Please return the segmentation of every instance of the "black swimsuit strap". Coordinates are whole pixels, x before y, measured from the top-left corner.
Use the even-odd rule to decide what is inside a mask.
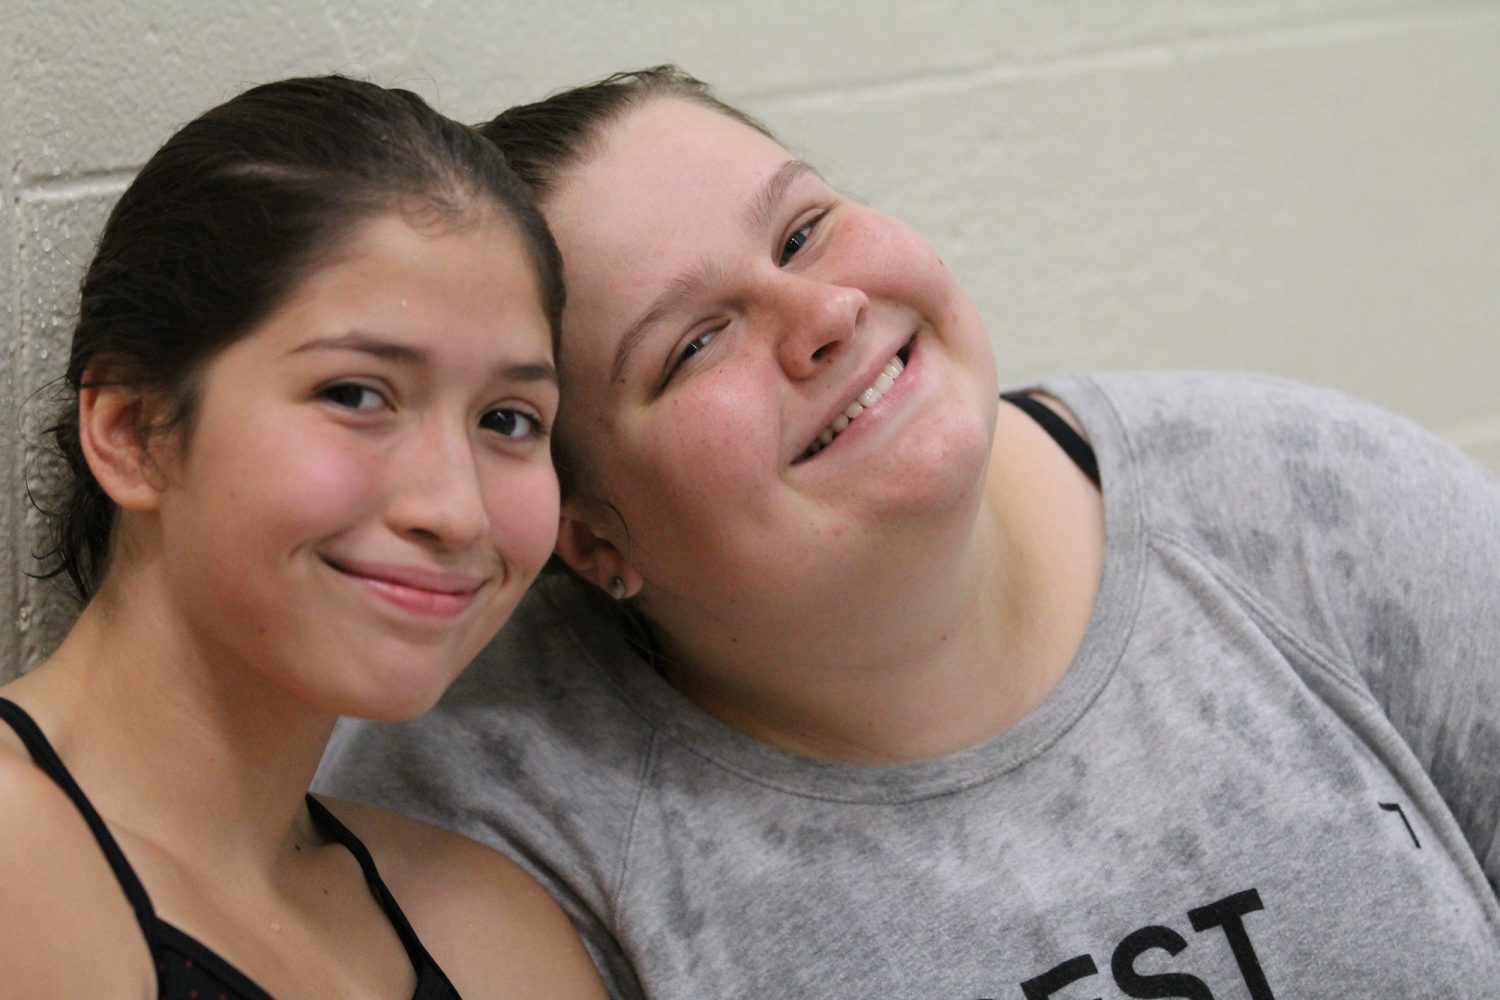
[[[132,907],[148,943],[155,941],[156,915],[148,894],[104,822],[73,778],[36,722],[18,704],[0,697],[0,719],[9,724],[28,751],[38,768],[51,778],[70,799],[83,817]]]
[[[1023,392],[1009,392],[1001,395],[1003,399],[1019,408],[1039,424],[1087,477],[1099,488],[1100,476],[1096,456],[1092,447],[1076,430],[1048,406]]]
[[[357,860],[369,887],[400,938],[414,967],[419,971],[419,980],[424,966],[436,966],[381,877],[373,858],[363,843],[317,798],[309,794],[305,797],[307,806],[315,824],[323,835],[347,849]]]
[[[159,922],[148,894],[100,815],[77,784],[39,726],[23,708],[8,699],[0,698],[0,719],[10,725],[37,765],[71,800],[87,824],[127,898],[153,954],[160,948],[161,934],[166,934],[184,954],[213,960],[219,981],[232,984],[243,997],[266,996],[258,986],[191,936],[169,925]],[[455,998],[456,992],[426,950],[380,876],[371,855],[362,842],[319,801],[309,794],[305,802],[315,825],[324,836],[348,850],[358,861],[368,886],[400,938],[417,975],[416,1000]]]

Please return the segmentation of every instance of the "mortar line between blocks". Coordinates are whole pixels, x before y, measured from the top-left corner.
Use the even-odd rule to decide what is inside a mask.
[[[840,85],[830,84],[804,89],[750,89],[731,96],[738,102],[780,105],[783,110],[800,111],[840,105],[873,103],[916,96],[962,92],[996,84],[1080,76],[1116,69],[1158,66],[1276,45],[1300,45],[1395,36],[1405,32],[1459,27],[1476,24],[1500,24],[1500,12],[1461,6],[1448,11],[1399,12],[1320,23],[1288,23],[1246,27],[1196,34],[1189,30],[1138,43],[1062,55],[1036,62],[1018,62],[912,74],[901,78]]]
[[[64,202],[92,195],[118,195],[136,175],[138,167],[91,171],[54,177],[22,177],[16,185],[16,198],[23,204],[42,204]]]

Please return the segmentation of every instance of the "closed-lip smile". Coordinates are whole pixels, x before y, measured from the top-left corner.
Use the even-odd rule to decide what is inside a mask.
[[[368,562],[323,556],[324,564],[389,603],[405,611],[430,617],[450,617],[467,609],[485,582],[484,577],[412,566]]]

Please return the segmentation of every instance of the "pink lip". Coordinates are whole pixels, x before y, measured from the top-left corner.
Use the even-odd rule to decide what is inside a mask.
[[[415,567],[331,559],[325,556],[323,561],[336,571],[385,601],[407,612],[430,617],[451,617],[461,613],[473,604],[477,592],[484,582],[483,578]]]
[[[850,405],[867,386],[871,385],[893,355],[904,352],[907,356],[907,368],[910,369],[912,359],[916,356],[915,333],[890,354],[878,356],[869,369],[861,374],[862,381],[857,381],[852,395],[837,408],[828,413],[823,423],[819,424],[810,441]],[[807,446],[793,459],[791,464],[802,465],[816,460],[853,432],[856,438],[863,422],[869,421],[872,427],[884,412],[888,401],[899,400],[905,393],[907,372],[903,372],[903,378],[887,393],[879,401],[873,410],[867,410],[827,446],[816,454],[805,459],[800,458]]]

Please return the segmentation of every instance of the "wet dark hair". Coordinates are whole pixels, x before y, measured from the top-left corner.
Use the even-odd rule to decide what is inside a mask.
[[[557,340],[564,294],[559,253],[529,194],[494,147],[471,129],[443,117],[413,93],[337,76],[289,79],[252,88],[188,123],[153,155],[114,206],[85,275],[57,422],[47,430],[63,459],[65,478],[50,506],[51,543],[40,555],[48,577],[65,574],[84,601],[97,589],[106,568],[115,507],[88,467],[79,441],[79,389],[108,383],[140,389],[155,404],[141,434],[190,433],[200,374],[212,357],[267,318],[313,270],[330,260],[359,225],[394,210],[419,227],[459,227],[501,217],[513,224],[530,257],[542,306]]]
[[[593,83],[559,91],[539,101],[510,108],[475,129],[497,146],[539,204],[544,205],[565,173],[583,164],[598,151],[605,130],[629,111],[655,99],[680,99],[722,114],[778,142],[775,136],[762,122],[717,98],[710,86],[674,65],[665,64],[643,69],[615,73]],[[563,435],[553,434],[554,457],[563,497],[576,496],[584,486],[583,466]]]

